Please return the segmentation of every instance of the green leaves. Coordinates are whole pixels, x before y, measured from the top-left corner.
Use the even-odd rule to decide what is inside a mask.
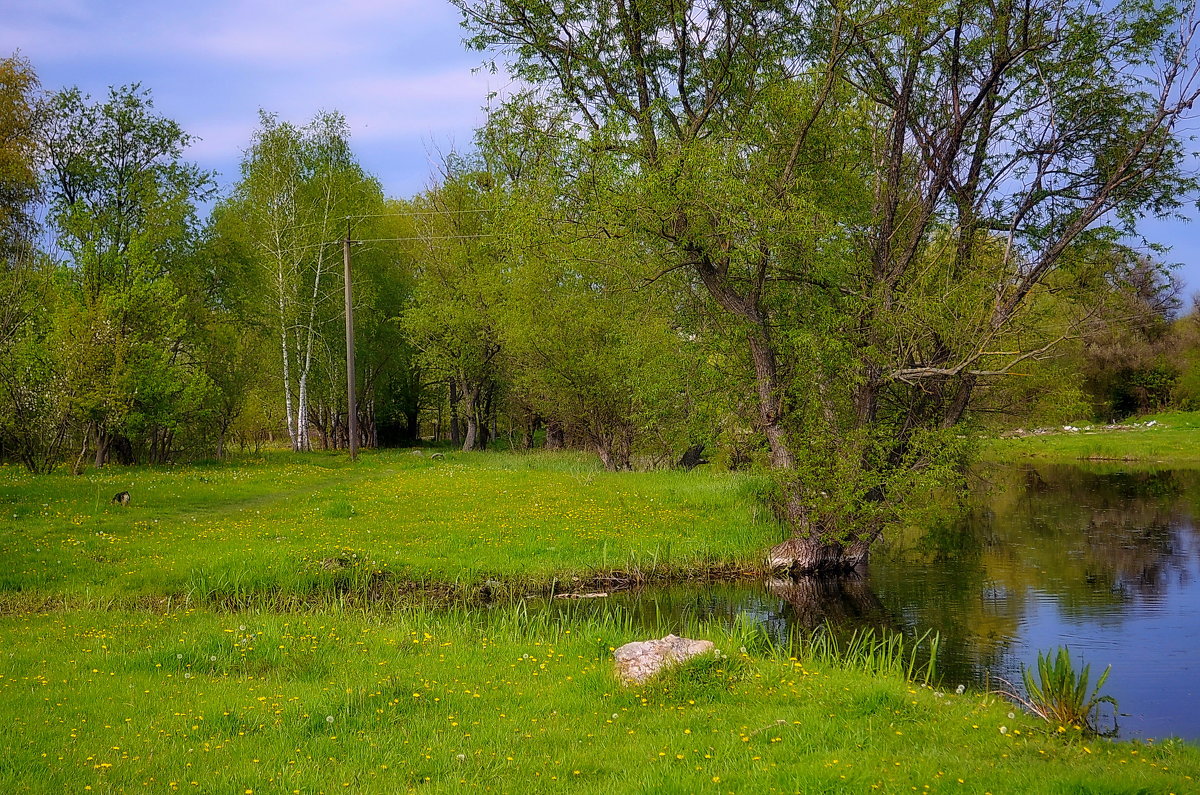
[[[1034,713],[1051,723],[1078,728],[1082,727],[1093,734],[1116,734],[1115,714],[1118,708],[1117,700],[1108,695],[1099,695],[1111,671],[1111,666],[1107,666],[1092,688],[1090,684],[1090,664],[1076,670],[1071,660],[1068,648],[1064,646],[1057,649],[1053,659],[1039,651],[1036,669],[1022,668],[1022,676],[1028,698],[1027,705]],[[1112,729],[1102,731],[1098,726],[1101,704],[1110,704],[1114,713]]]

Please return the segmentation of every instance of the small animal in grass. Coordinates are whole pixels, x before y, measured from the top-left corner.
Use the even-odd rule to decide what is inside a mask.
[[[111,503],[114,504],[124,506],[129,506],[131,498],[129,491],[122,491],[112,496]]]

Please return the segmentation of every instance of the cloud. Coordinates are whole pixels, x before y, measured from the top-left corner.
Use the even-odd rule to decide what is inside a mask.
[[[504,90],[510,82],[502,75],[474,73],[467,69],[458,68],[427,74],[389,77],[383,76],[352,78],[335,88],[345,102],[340,107],[353,125],[362,124],[362,137],[375,138],[396,134],[428,134],[446,130],[469,133],[485,119],[484,105],[492,92]]]
[[[157,109],[199,138],[185,156],[204,167],[220,171],[224,182],[236,179],[241,152],[250,144],[261,107],[295,123],[306,123],[318,110],[338,110],[346,116],[356,146],[391,192],[417,188],[418,174],[428,174],[431,152],[471,144],[474,129],[486,119],[483,109],[489,93],[507,88],[507,76],[473,72],[481,57],[463,49],[459,12],[449,3],[432,0],[212,0],[202,3],[176,3],[157,0],[38,0],[16,4],[0,27],[0,51],[20,48],[50,90],[74,84],[96,97],[104,97],[107,85],[140,82],[152,92]]]
[[[318,0],[302,3],[291,0],[217,0],[205,3],[164,3],[159,0],[139,0],[117,4],[80,0],[40,0],[11,12],[0,34],[0,45],[10,50],[18,48],[39,60],[77,61],[98,58],[163,58],[176,61],[198,58],[256,66],[307,66],[332,57],[362,60],[365,54],[400,42],[432,25],[447,30],[456,24],[457,13],[447,4],[417,0]]]

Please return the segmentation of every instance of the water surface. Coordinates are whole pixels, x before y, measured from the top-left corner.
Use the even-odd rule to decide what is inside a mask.
[[[1021,666],[1035,663],[1038,651],[1068,645],[1074,660],[1091,664],[1092,680],[1109,664],[1113,670],[1104,691],[1119,700],[1121,738],[1179,737],[1200,742],[1200,537],[1192,520],[1200,505],[1200,471],[1131,470],[1112,466],[1074,467],[1047,465],[996,470],[986,476],[993,487],[979,490],[968,513],[890,539],[876,551],[868,571],[861,579],[821,583],[748,583],[644,589],[573,605],[572,609],[621,610],[649,632],[682,629],[693,619],[752,620],[781,640],[798,628],[817,626],[827,620],[842,628],[873,626],[915,635],[931,628],[942,636],[939,664],[943,685],[995,683],[997,675],[1019,683]]]

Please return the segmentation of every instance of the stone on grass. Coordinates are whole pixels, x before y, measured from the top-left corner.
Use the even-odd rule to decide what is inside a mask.
[[[693,657],[711,652],[715,647],[711,641],[682,638],[672,634],[663,638],[628,643],[615,650],[614,655],[618,675],[625,684],[640,684],[652,677],[665,667],[680,663]]]

